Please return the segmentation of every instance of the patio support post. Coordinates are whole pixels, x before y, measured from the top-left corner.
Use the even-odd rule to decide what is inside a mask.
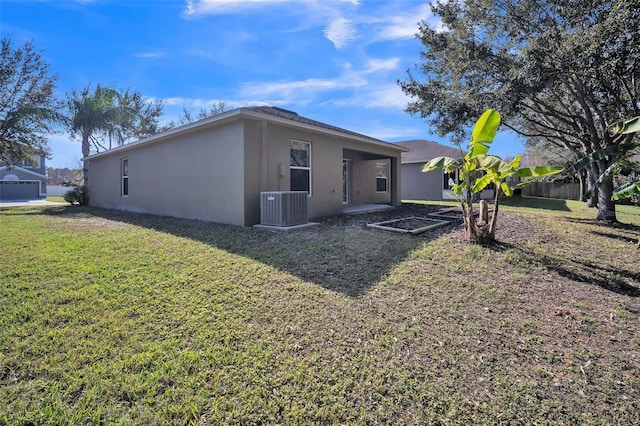
[[[401,205],[401,197],[400,164],[400,156],[396,157],[391,157],[391,203],[393,206],[397,206]]]

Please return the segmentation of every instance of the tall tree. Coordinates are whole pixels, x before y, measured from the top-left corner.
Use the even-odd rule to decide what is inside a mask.
[[[106,133],[109,140],[109,148],[113,147],[111,142],[115,141],[117,145],[122,145],[128,141],[147,137],[155,134],[160,131],[158,120],[162,113],[163,107],[162,103],[149,102],[144,99],[139,92],[128,90],[122,92],[118,92],[115,98],[116,106],[111,128]]]
[[[173,120],[165,125],[162,130],[168,130],[180,126],[185,125],[198,120],[202,120],[222,113],[229,110],[225,102],[221,101],[218,101],[212,105],[208,110],[203,107],[202,106],[195,116],[190,110],[185,107],[183,107],[181,115],[175,121]]]
[[[109,149],[113,146],[113,141],[119,146],[131,140],[153,135],[158,132],[158,119],[162,113],[162,103],[152,103],[145,101],[140,93],[128,90],[124,91],[111,87],[98,84],[93,89],[89,86],[80,91],[74,90],[68,95],[67,104],[69,113],[68,126],[71,136],[80,138],[82,145],[82,154],[84,158],[90,155],[92,146],[97,151]],[[83,168],[85,185],[88,185],[89,176],[86,162]]]
[[[10,37],[3,37],[1,41],[0,62],[0,161],[7,163],[27,161],[34,161],[37,156],[49,154],[47,137],[53,130],[54,123],[62,117],[58,114],[54,91],[57,75],[51,74],[48,64],[30,42],[14,50]]]
[[[630,143],[632,136],[617,134],[609,129],[610,124],[640,112],[640,9],[634,0],[452,0],[434,5],[433,12],[442,19],[442,29],[435,29],[423,22],[419,28],[419,36],[424,46],[421,68],[422,80],[408,71],[408,80],[399,82],[403,90],[413,98],[407,108],[407,112],[419,114],[429,122],[440,135],[450,134],[459,139],[474,118],[487,108],[495,108],[501,111],[504,125],[531,141],[544,141],[569,151],[579,158],[611,145]],[[598,220],[616,222],[615,207],[611,199],[613,185],[609,180],[600,186],[598,194]],[[588,168],[589,180],[593,182],[615,161],[616,157],[605,157]]]

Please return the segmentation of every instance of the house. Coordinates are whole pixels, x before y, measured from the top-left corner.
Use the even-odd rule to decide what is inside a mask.
[[[44,156],[38,156],[35,163],[24,161],[13,164],[6,164],[0,161],[0,201],[37,199],[41,199],[47,197],[46,186],[46,173],[45,160]]]
[[[401,201],[400,184],[401,154],[406,148],[301,116],[295,112],[275,107],[260,106],[239,108],[164,132],[145,139],[86,157],[89,174],[90,204],[98,207],[171,216],[247,226],[260,223],[260,193],[268,191],[306,191],[309,218],[342,213],[345,206],[356,204],[378,204],[399,205]]]
[[[408,152],[403,152],[401,158],[401,176],[402,186],[401,190],[404,199],[413,200],[428,200],[451,199],[451,197],[446,194],[451,192],[449,189],[449,179],[451,176],[438,169],[428,172],[422,172],[422,166],[433,158],[444,156],[455,158],[459,158],[463,155],[458,148],[449,147],[432,141],[422,140],[410,140],[395,143],[398,145],[408,149]]]
[[[450,180],[459,181],[458,171],[447,173],[440,169],[422,173],[422,165],[433,159],[439,157],[461,158],[464,154],[460,149],[446,146],[436,142],[424,140],[410,140],[395,143],[410,150],[401,154],[401,177],[403,198],[409,200],[450,200],[454,197],[449,185]],[[487,199],[492,199],[495,193],[491,184],[479,194],[474,194],[474,198]]]

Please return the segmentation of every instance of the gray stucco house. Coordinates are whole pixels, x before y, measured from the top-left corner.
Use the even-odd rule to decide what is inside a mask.
[[[401,201],[401,180],[400,175],[401,153],[408,150],[404,147],[300,116],[294,112],[274,107],[243,107],[176,128],[129,144],[86,157],[89,173],[90,205],[99,207],[196,219],[246,226],[260,223],[260,193],[267,191],[306,191],[308,195],[308,214],[310,218],[340,213],[351,204],[380,204],[399,205]]]
[[[35,164],[25,161],[14,164],[7,164],[0,162],[0,201],[19,200],[40,199],[46,197],[46,183],[47,179],[46,174],[45,157],[39,156]]]
[[[426,173],[421,170],[425,163],[435,158],[444,156],[454,158],[460,158],[465,154],[460,149],[446,146],[436,142],[424,140],[409,140],[395,143],[410,150],[402,153],[401,160],[401,190],[404,200],[453,200],[453,193],[449,188],[450,179],[457,181],[459,177],[457,171],[449,174],[440,169],[434,170]],[[474,194],[474,199],[492,199],[495,193],[491,185],[478,194]]]
[[[448,184],[450,176],[439,169],[425,173],[421,171],[423,165],[427,162],[434,158],[444,156],[455,158],[461,158],[462,154],[459,149],[443,145],[436,142],[424,140],[409,140],[395,143],[398,145],[408,149],[408,151],[401,154],[401,166],[402,170],[401,175],[403,198],[409,200],[429,200],[452,199],[446,193],[450,193]]]

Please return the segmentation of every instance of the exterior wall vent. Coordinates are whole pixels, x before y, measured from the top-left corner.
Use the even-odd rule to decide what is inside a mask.
[[[261,192],[261,225],[276,226],[291,226],[304,224],[308,223],[308,212],[307,205],[308,195],[306,191],[276,191],[274,192]]]

